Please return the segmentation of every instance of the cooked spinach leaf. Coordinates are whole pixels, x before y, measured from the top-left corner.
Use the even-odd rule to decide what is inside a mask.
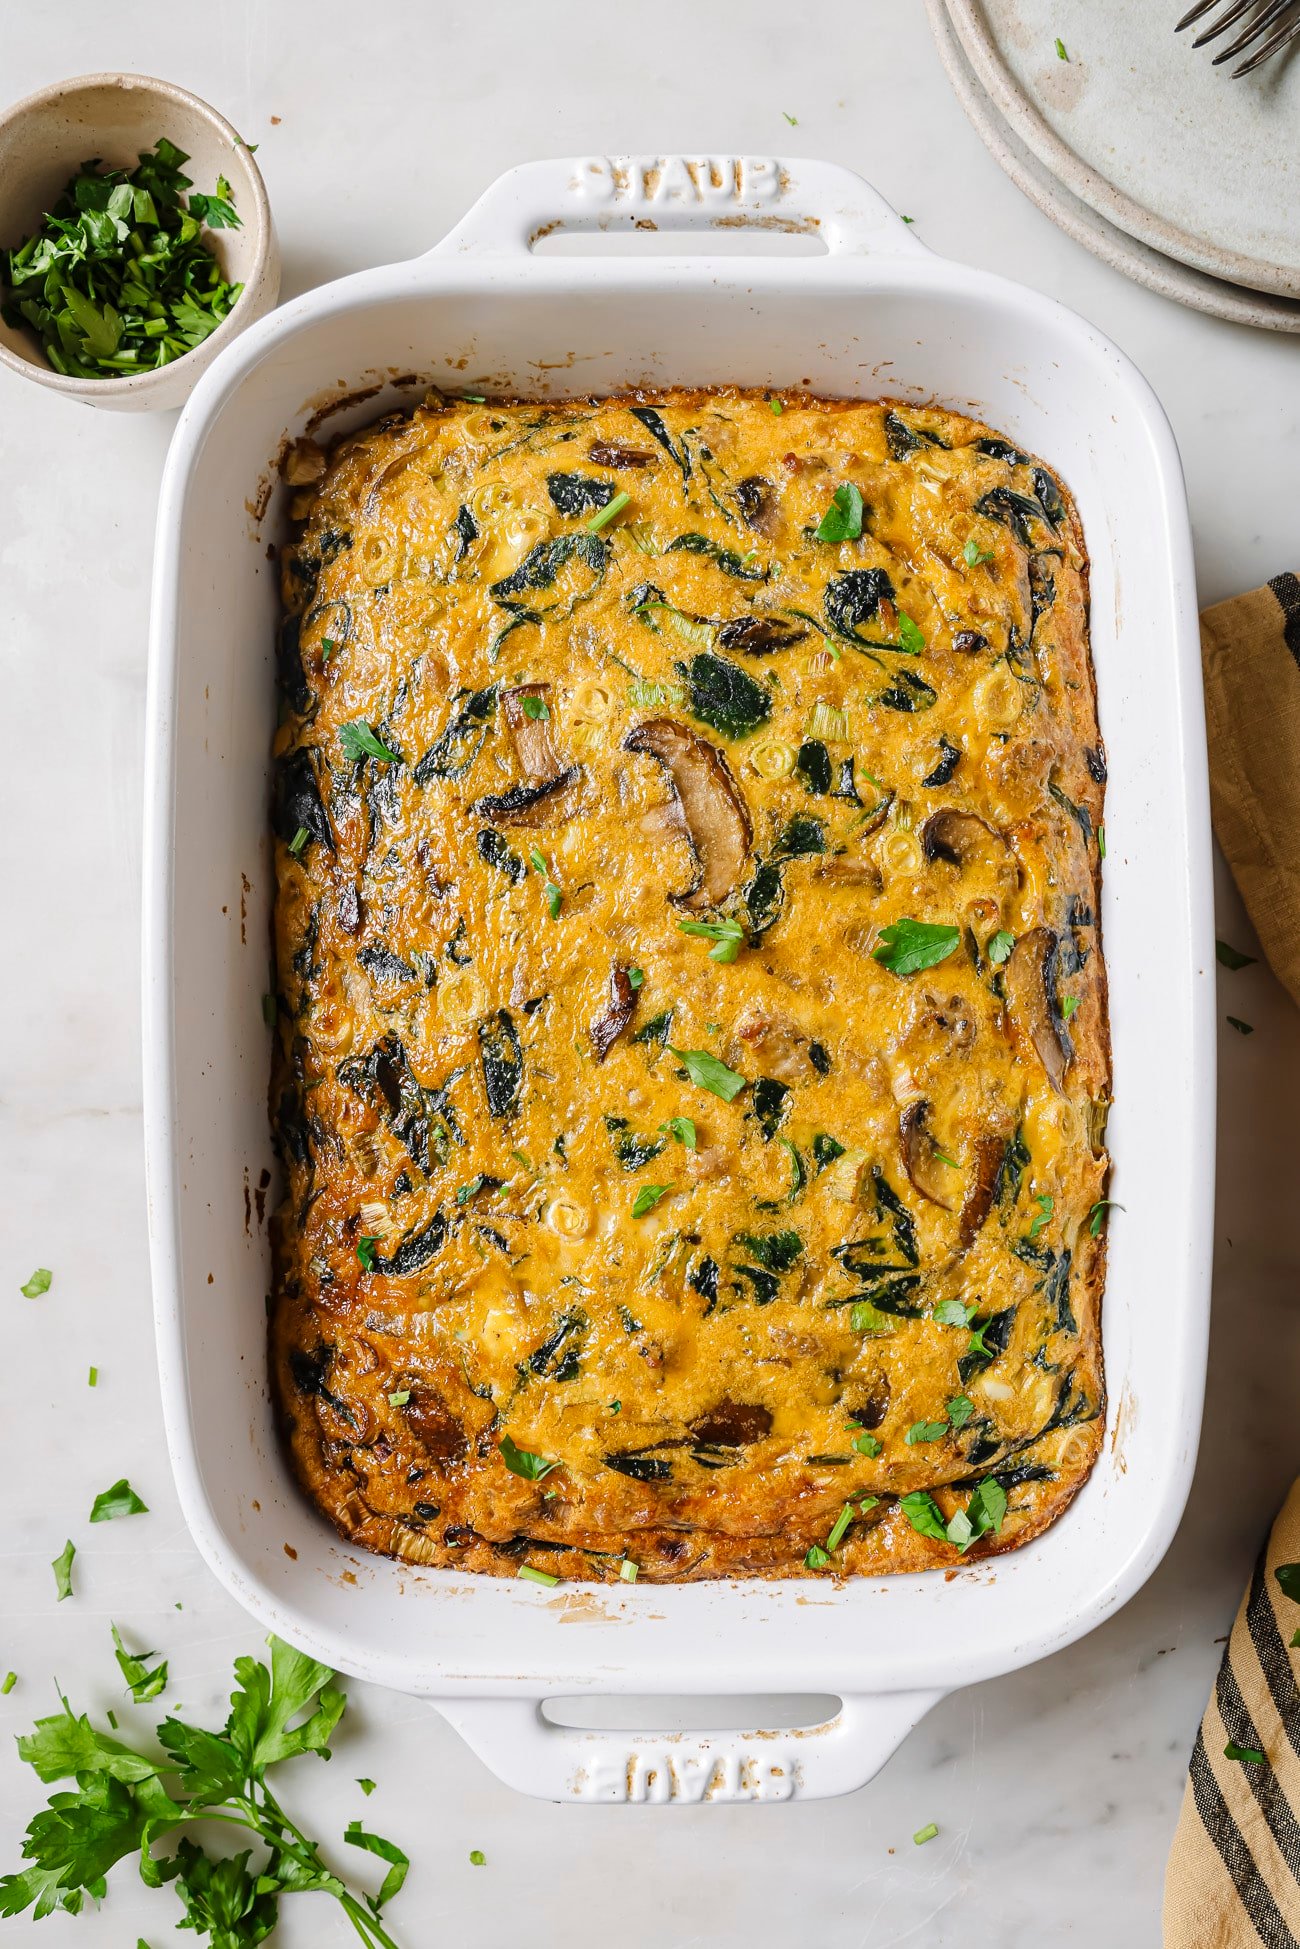
[[[524,1071],[523,1054],[518,1034],[508,1010],[500,1009],[495,1016],[479,1024],[478,1035],[486,1096],[490,1115],[496,1120],[510,1120],[518,1110]]]
[[[573,473],[553,472],[546,476],[547,491],[554,506],[562,516],[572,518],[604,508],[614,497],[616,490],[613,484],[601,479]]]
[[[688,666],[677,666],[687,686],[689,707],[693,715],[726,737],[738,739],[749,735],[771,715],[772,694],[728,659],[709,652],[694,656]]]

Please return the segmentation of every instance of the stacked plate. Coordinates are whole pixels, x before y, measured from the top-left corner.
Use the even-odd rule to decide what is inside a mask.
[[[1239,323],[1300,334],[1300,44],[1239,81],[1210,63],[1215,47],[1194,51],[1191,31],[1175,38],[1173,26],[1189,0],[1089,0],[1084,8],[1047,0],[925,0],[937,45],[959,98],[984,142],[1013,181],[1069,235],[1140,283],[1192,307]]]

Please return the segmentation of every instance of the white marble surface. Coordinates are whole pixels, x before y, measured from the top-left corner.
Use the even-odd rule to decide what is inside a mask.
[[[795,1936],[835,1949],[914,1943],[1040,1949],[1104,1937],[1111,1949],[1147,1949],[1156,1940],[1160,1883],[1190,1741],[1253,1550],[1297,1461],[1295,1389],[1300,1332],[1294,1107],[1300,1092],[1300,1019],[1262,968],[1221,976],[1220,1007],[1256,1024],[1248,1040],[1223,1027],[1214,1332],[1202,1460],[1185,1522],[1165,1565],[1125,1611],[1063,1655],[945,1701],[870,1787],[841,1802],[762,1808],[583,1809],[530,1804],[500,1787],[430,1710],[359,1685],[332,1766],[301,1762],[286,1794],[324,1838],[360,1814],[406,1846],[416,1865],[391,1919],[406,1948],[478,1942],[729,1949]],[[0,1392],[9,1480],[0,1508],[0,1666],[21,1676],[0,1707],[0,1735],[20,1730],[53,1701],[53,1673],[82,1702],[116,1702],[107,1620],[171,1657],[173,1700],[211,1712],[255,1630],[202,1567],[178,1517],[165,1455],[153,1362],[143,1199],[137,1006],[142,711],[152,514],[169,421],[95,414],[4,376],[0,389],[0,653],[5,740],[0,809],[6,1007],[0,1012],[0,1169],[5,1187],[0,1293],[6,1350]],[[3,95],[94,68],[136,67],[190,84],[257,141],[284,243],[287,294],[351,268],[411,254],[438,236],[498,171],[530,155],[638,149],[801,153],[838,159],[872,177],[938,251],[996,268],[1060,296],[1108,330],[1145,368],[1172,416],[1189,476],[1204,602],[1299,565],[1300,368],[1294,343],[1199,317],[1129,285],[1062,236],[1004,180],[950,97],[917,4],[891,0],[796,16],[771,0],[711,11],[676,0],[645,9],[381,0],[361,14],[336,0],[228,0],[222,9],[66,0],[5,14]],[[38,1942],[114,1945],[170,1940],[174,1897],[144,1892],[128,1870],[99,1914],[44,1923]],[[38,1790],[0,1744],[0,1861],[11,1866]],[[356,1940],[323,1898],[299,1898],[278,1939],[291,1946]],[[148,1517],[89,1528],[92,1495],[125,1472],[152,1506]],[[56,1606],[49,1563],[70,1535],[78,1545],[76,1599]],[[1220,932],[1251,947],[1234,893],[1221,877]],[[55,1269],[48,1296],[27,1302],[16,1289],[37,1263]],[[909,1837],[932,1819],[942,1835],[922,1850]],[[28,1940],[27,1921],[0,1925],[5,1940]],[[380,1783],[364,1801],[354,1776]]]

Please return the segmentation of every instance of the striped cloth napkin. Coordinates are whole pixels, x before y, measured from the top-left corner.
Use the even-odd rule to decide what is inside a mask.
[[[1162,1939],[1170,1949],[1300,1949],[1300,1492],[1298,1481],[1277,1517],[1237,1614],[1195,1743],[1165,1882]],[[1201,618],[1212,809],[1215,829],[1271,968],[1300,1002],[1300,880],[1292,853],[1300,827],[1300,577],[1287,573],[1251,593],[1211,608]]]

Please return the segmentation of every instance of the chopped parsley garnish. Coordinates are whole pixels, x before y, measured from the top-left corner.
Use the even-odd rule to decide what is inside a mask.
[[[1103,1199],[1096,1202],[1090,1209],[1088,1216],[1088,1228],[1090,1235],[1094,1237],[1098,1236],[1105,1221],[1104,1214],[1108,1208],[1124,1208],[1115,1201],[1110,1199]]]
[[[1057,37],[1055,40],[1055,48],[1058,58],[1063,61],[1068,61],[1070,57],[1061,38]]]
[[[891,1334],[895,1329],[895,1321],[892,1315],[882,1312],[869,1300],[859,1300],[852,1306],[850,1314],[850,1327],[855,1332],[869,1334]]]
[[[778,397],[773,396],[769,400],[770,409],[774,415],[780,416],[784,409],[783,401]]]
[[[549,914],[553,921],[559,918],[563,902],[563,892],[557,883],[551,879],[545,860],[539,849],[535,847],[530,850],[529,859],[533,869],[543,877],[543,890]]]
[[[1224,1747],[1224,1756],[1230,1760],[1253,1764],[1265,1764],[1265,1755],[1260,1749],[1240,1745],[1230,1739]]]
[[[966,1425],[974,1412],[974,1405],[970,1398],[962,1394],[949,1400],[947,1407],[948,1420],[954,1429],[959,1429]]]
[[[911,1425],[905,1434],[905,1440],[908,1445],[915,1445],[932,1442],[941,1438],[948,1430],[948,1423],[945,1419],[936,1421],[920,1420]]]
[[[525,717],[534,721],[547,721],[550,716],[549,708],[542,698],[525,694],[521,700],[521,707]]]
[[[939,1831],[938,1823],[931,1822],[916,1831],[912,1837],[915,1845],[924,1845],[937,1836]]]
[[[485,1179],[484,1174],[479,1174],[457,1189],[456,1200],[458,1205],[463,1206],[469,1203],[483,1186]]]
[[[960,933],[958,927],[902,918],[880,929],[879,941],[873,950],[873,958],[895,975],[904,976],[933,967],[949,957],[959,945]]]
[[[1229,1014],[1226,1021],[1240,1034],[1247,1036],[1254,1033],[1254,1026]]]
[[[1245,967],[1257,964],[1257,958],[1243,953],[1221,939],[1216,939],[1216,958],[1220,964],[1231,971],[1237,971]]]
[[[52,1282],[52,1272],[49,1268],[37,1267],[20,1289],[22,1295],[29,1298],[41,1296],[48,1292]]]
[[[355,1248],[356,1257],[363,1269],[368,1273],[373,1272],[376,1258],[375,1247],[379,1241],[379,1235],[364,1235],[358,1238]]]
[[[1054,1198],[1049,1194],[1041,1194],[1034,1199],[1040,1209],[1031,1222],[1028,1235],[1031,1240],[1036,1238],[1049,1222],[1054,1208]]]
[[[1007,961],[1015,945],[1015,936],[1005,930],[999,930],[988,941],[986,951],[989,961],[995,966],[1000,966]]]
[[[938,1302],[933,1308],[932,1317],[938,1324],[964,1326],[969,1324],[977,1309],[977,1302],[967,1304],[955,1299],[945,1299]]]
[[[875,1435],[868,1432],[861,1432],[853,1438],[852,1446],[857,1452],[871,1459],[877,1458],[883,1451],[883,1445]]]
[[[620,1567],[620,1579],[628,1582],[636,1582],[638,1574],[638,1565],[630,1559],[624,1559]]]
[[[588,533],[596,533],[616,517],[629,502],[630,496],[627,491],[619,491],[584,524]]]
[[[973,538],[969,538],[966,542],[962,551],[964,560],[967,566],[972,568],[986,561],[993,559],[994,551],[981,549]]]
[[[540,1481],[559,1465],[554,1461],[518,1447],[508,1434],[502,1434],[499,1443],[499,1452],[504,1463],[511,1472],[527,1480]]]
[[[1061,1009],[1062,1019],[1067,1022],[1072,1018],[1079,1004],[1079,998],[1075,996],[1067,996],[1062,1000]]]
[[[76,1554],[75,1546],[68,1540],[59,1556],[52,1564],[56,1583],[57,1600],[60,1601],[73,1595],[71,1574],[72,1564]]]
[[[151,1672],[147,1667],[147,1659],[159,1655],[152,1651],[137,1655],[127,1652],[115,1624],[110,1624],[117,1663],[130,1690],[133,1701],[138,1704],[146,1703],[158,1696],[168,1683],[168,1663],[163,1659]]]
[[[829,506],[815,530],[816,539],[824,543],[836,544],[860,539],[863,531],[864,503],[859,487],[851,483],[845,483],[835,489]]]
[[[715,943],[709,954],[710,960],[723,964],[735,963],[741,945],[746,938],[743,926],[735,919],[724,919],[717,922],[690,920],[678,920],[679,930],[686,934],[711,940]]]
[[[927,1492],[917,1491],[904,1496],[900,1500],[900,1505],[907,1520],[916,1533],[943,1541],[947,1541],[947,1530],[940,1510],[933,1496]]]
[[[670,1052],[682,1063],[691,1082],[729,1103],[746,1087],[746,1079],[709,1052],[697,1050],[683,1050],[667,1044]]]
[[[121,1478],[108,1489],[96,1496],[89,1517],[91,1524],[141,1513],[148,1513],[148,1507],[132,1488],[126,1478]]]
[[[218,177],[216,194],[191,193],[187,208],[181,197],[191,181],[180,172],[188,154],[161,138],[154,150],[141,152],[135,169],[100,170],[88,164],[69,180],[36,231],[15,249],[0,253],[0,283],[6,295],[2,314],[11,326],[29,325],[55,371],[65,376],[112,379],[165,366],[201,344],[228,315],[244,286],[226,283],[201,230],[240,226],[227,181]]]
[[[919,655],[926,647],[926,639],[923,632],[911,617],[901,610],[898,612],[899,638],[902,647],[910,654]]]
[[[631,968],[626,971],[630,986],[635,990],[639,989],[644,983],[644,972],[639,968]]]
[[[650,1213],[668,1193],[675,1188],[672,1184],[658,1185],[650,1184],[642,1187],[636,1194],[632,1207],[632,1218],[638,1219]]]
[[[946,1537],[962,1554],[985,1533],[1000,1531],[1007,1507],[1006,1492],[996,1478],[990,1477],[982,1481],[974,1491],[965,1510],[956,1511],[947,1526]]]
[[[368,1797],[376,1790],[376,1782],[368,1777],[358,1776],[356,1782],[361,1788],[365,1796]]]
[[[517,1574],[518,1578],[524,1579],[546,1587],[557,1587],[560,1581],[558,1576],[526,1564],[519,1566]]]
[[[696,1125],[690,1117],[676,1116],[659,1125],[659,1129],[679,1141],[690,1151],[696,1151],[698,1147]]]
[[[231,1949],[248,1949],[276,1933],[282,1897],[315,1889],[335,1896],[360,1937],[374,1949],[396,1949],[381,1914],[403,1884],[409,1864],[401,1849],[351,1822],[343,1838],[388,1865],[377,1895],[351,1890],[279,1804],[266,1777],[279,1762],[310,1751],[324,1757],[347,1703],[332,1671],[272,1636],[270,1669],[245,1656],[234,1664],[237,1684],[221,1731],[187,1724],[171,1714],[157,1730],[163,1761],[99,1729],[67,1702],[19,1742],[20,1754],[45,1782],[68,1781],[27,1826],[24,1871],[0,1878],[0,1912],[11,1917],[34,1907],[37,1918],[56,1910],[79,1914],[88,1895],[97,1903],[105,1894],[105,1876],[117,1862],[136,1858],[149,1888],[171,1880],[185,1910],[181,1925]],[[250,1869],[250,1851],[217,1859],[187,1834],[162,1863],[155,1863],[141,1840],[173,1834],[193,1821],[243,1827],[260,1853]],[[146,1698],[154,1675],[147,1672],[139,1683]]]
[[[616,1399],[609,1402],[609,1409],[611,1413],[618,1414],[621,1410],[622,1405],[621,1400]]]
[[[815,1544],[809,1547],[804,1559],[805,1567],[812,1569],[820,1569],[829,1565],[831,1559],[828,1553],[822,1546]]]
[[[299,857],[310,835],[307,827],[300,826],[289,843],[288,850],[294,857]]]
[[[339,741],[345,757],[350,761],[357,762],[367,755],[386,764],[400,762],[400,755],[382,742],[365,719],[342,723],[339,728]]]

